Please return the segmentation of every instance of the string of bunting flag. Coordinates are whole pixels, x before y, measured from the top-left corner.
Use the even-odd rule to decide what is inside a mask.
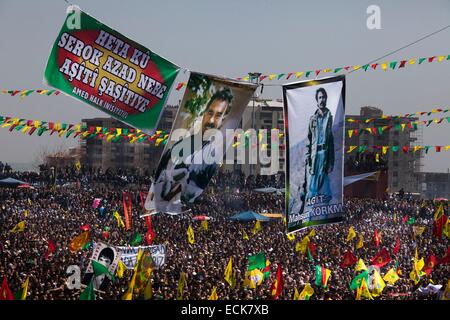
[[[349,137],[358,136],[362,134],[367,132],[374,135],[378,134],[381,135],[386,131],[392,129],[404,132],[406,126],[407,128],[417,130],[418,125],[424,125],[429,126],[433,123],[438,124],[444,123],[442,122],[447,119],[447,123],[450,123],[450,117],[446,117],[444,118],[439,118],[427,120],[419,121],[414,121],[405,123],[401,123],[393,125],[380,126],[376,127],[371,127],[355,129],[348,129],[347,132]]]
[[[156,146],[167,143],[169,132],[162,130],[158,131],[153,135],[149,135],[138,129],[128,128],[115,128],[88,126],[80,124],[71,124],[56,122],[23,119],[6,116],[0,116],[0,128],[9,128],[10,133],[14,130],[26,133],[31,136],[36,132],[39,137],[45,132],[50,131],[50,135],[56,133],[61,138],[64,134],[67,139],[73,134],[73,138],[90,139],[95,137],[103,139],[104,138],[108,141],[117,142],[126,141],[130,143],[147,141],[152,142],[153,140]]]
[[[386,62],[361,65],[355,65],[332,68],[322,68],[314,70],[283,73],[266,74],[259,76],[259,82],[266,81],[280,80],[299,79],[303,77],[308,79],[319,76],[319,74],[338,74],[342,72],[364,70],[365,72],[375,70],[381,70],[385,71],[390,70],[398,70],[411,65],[423,65],[425,62],[429,63],[446,61],[450,61],[450,54],[436,56],[405,59]],[[40,89],[27,89],[19,90],[0,90],[1,93],[22,98],[34,93],[42,95],[53,96],[59,95],[60,91],[56,90]],[[248,81],[258,79],[258,78],[249,75],[236,78],[236,80]],[[175,88],[178,91],[188,84],[185,82],[179,82]]]
[[[391,146],[367,146],[363,145],[359,146],[351,145],[346,148],[346,153],[351,153],[355,151],[358,153],[364,153],[365,151],[372,150],[375,152],[382,152],[380,153],[385,154],[390,150],[393,152],[403,151],[403,153],[413,152],[414,153],[420,150],[424,150],[426,154],[430,150],[434,150],[438,153],[442,151],[446,151],[450,150],[450,145],[440,146],[431,146],[427,145],[425,146],[419,145],[409,146],[411,145],[397,146],[399,145]]]
[[[433,109],[430,111],[420,111],[413,113],[409,113],[402,115],[384,115],[380,117],[362,118],[357,119],[351,118],[346,118],[347,123],[348,122],[355,123],[369,123],[376,120],[402,120],[406,118],[409,118],[421,116],[426,116],[424,115],[430,116],[431,114],[440,113],[447,113],[450,109],[445,109],[435,108],[437,109]]]
[[[365,72],[375,70],[381,70],[385,71],[390,70],[398,70],[411,65],[421,65],[425,62],[431,63],[435,62],[450,61],[450,55],[440,55],[437,56],[414,58],[390,61],[388,62],[377,63],[361,65],[355,65],[332,68],[322,68],[314,70],[304,71],[294,71],[286,73],[276,73],[260,75],[259,77],[252,77],[249,75],[237,78],[235,79],[245,81],[258,80],[261,82],[265,81],[297,79],[304,78],[309,78],[317,77],[321,74],[338,74],[342,72],[364,70]],[[179,90],[186,86],[186,83],[178,83],[176,90]]]

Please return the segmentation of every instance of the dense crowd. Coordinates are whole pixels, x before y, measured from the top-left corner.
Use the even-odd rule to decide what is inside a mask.
[[[419,256],[426,258],[432,254],[441,259],[445,255],[449,246],[449,238],[438,239],[432,234],[433,217],[436,207],[432,201],[392,198],[383,200],[369,199],[345,199],[345,218],[342,223],[315,227],[316,235],[311,238],[316,247],[313,261],[296,250],[296,243],[310,232],[311,228],[297,232],[295,241],[287,238],[283,218],[262,223],[262,231],[253,235],[254,222],[231,222],[228,217],[241,211],[252,210],[259,213],[284,213],[284,194],[255,192],[254,189],[263,187],[284,188],[283,176],[259,177],[246,177],[240,174],[222,172],[215,177],[206,191],[184,214],[178,216],[152,215],[153,230],[157,234],[152,244],[166,244],[167,256],[165,266],[155,270],[152,278],[153,299],[175,299],[181,272],[187,273],[187,282],[184,292],[184,299],[207,299],[216,285],[219,299],[271,299],[271,287],[279,263],[283,267],[284,289],[279,299],[292,299],[296,287],[300,292],[306,283],[310,283],[315,292],[311,299],[325,299],[342,300],[355,299],[355,291],[348,286],[356,274],[353,266],[343,268],[339,267],[344,253],[349,249],[369,267],[371,258],[384,247],[389,251],[392,260],[380,269],[382,276],[397,263],[401,273],[400,280],[391,286],[387,286],[377,299],[438,299],[438,294],[421,294],[417,289],[431,283],[443,285],[442,291],[450,278],[450,264],[438,264],[429,275],[423,276],[417,285],[409,277],[416,249]],[[0,188],[0,223],[2,231],[0,237],[0,278],[6,277],[12,292],[19,290],[26,277],[30,277],[28,299],[79,299],[80,290],[68,290],[66,269],[71,265],[77,265],[85,272],[92,254],[92,247],[71,254],[69,245],[73,238],[81,233],[80,226],[90,225],[90,238],[94,241],[102,241],[102,232],[108,227],[110,234],[107,242],[112,245],[128,245],[136,231],[144,235],[147,229],[145,220],[139,217],[143,210],[140,204],[139,192],[133,189],[132,229],[128,231],[118,225],[112,214],[116,209],[123,217],[122,192],[130,188],[130,183],[138,184],[139,190],[147,191],[149,180],[126,178],[119,188],[115,180],[97,180],[105,173],[75,172],[69,171],[57,177],[56,187],[48,183],[47,177],[33,176],[33,182],[41,184],[35,189]],[[270,262],[270,277],[255,289],[244,287],[243,282],[249,256],[262,251]],[[123,277],[114,283],[103,293],[97,293],[97,299],[122,299],[132,275],[132,270],[128,270]],[[315,265],[324,266],[332,271],[327,289],[315,285]],[[224,279],[224,271],[230,257],[233,257],[233,268],[237,273],[236,285],[233,289]],[[422,235],[414,239],[411,224],[404,220],[415,217],[414,225],[427,226]],[[210,217],[208,230],[203,230],[199,222],[191,218],[196,215],[206,215]],[[49,239],[55,243],[57,251],[46,260],[45,256]],[[194,228],[195,244],[189,244],[186,233],[189,224]],[[382,242],[378,248],[373,241],[375,229],[381,232]],[[359,236],[351,241],[345,241],[351,225]],[[21,221],[25,221],[25,232],[9,232]],[[101,198],[102,214],[91,206],[95,198]],[[364,236],[364,247],[358,250],[354,248],[360,234]],[[397,257],[392,252],[398,237],[401,244]],[[15,177],[29,181],[30,174],[15,173]],[[244,239],[244,231],[250,239]]]

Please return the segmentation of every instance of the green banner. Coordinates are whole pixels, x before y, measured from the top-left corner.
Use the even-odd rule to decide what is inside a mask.
[[[50,54],[45,73],[45,80],[47,84],[100,110],[123,122],[150,134],[155,130],[158,123],[171,88],[180,68],[159,56],[143,46],[131,40],[75,7],[67,16]]]

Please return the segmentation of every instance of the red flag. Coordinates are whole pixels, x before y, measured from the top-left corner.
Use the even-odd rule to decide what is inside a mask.
[[[313,242],[311,240],[308,244],[308,248],[312,257],[314,257],[316,247],[315,244],[311,243]]]
[[[271,293],[273,297],[274,300],[276,300],[279,296],[281,293],[283,289],[284,283],[282,276],[282,270],[280,262],[278,265],[276,276],[276,278],[271,287]]]
[[[148,191],[140,191],[140,201],[141,207],[145,209],[145,203],[148,193]]]
[[[147,227],[147,232],[145,236],[145,238],[148,246],[152,244],[152,242],[156,236],[152,228],[152,225],[151,216],[146,216],[145,219]]]
[[[0,300],[14,300],[14,297],[8,285],[6,277],[4,277],[2,285],[0,289]]]
[[[446,223],[447,219],[448,218],[444,215],[442,215],[438,220],[434,221],[433,226],[433,235],[435,235],[438,239],[442,239],[443,228]]]
[[[375,246],[376,244],[377,248],[380,244],[381,242],[381,235],[379,234],[377,228],[374,233]]]
[[[89,224],[87,224],[82,226],[79,228],[83,231],[89,231],[90,229],[90,228]]]
[[[109,231],[105,230],[103,231],[102,232],[102,237],[104,240],[108,240],[110,234]]]
[[[432,272],[433,268],[437,265],[437,259],[434,254],[431,254],[427,259],[425,263],[424,272],[428,275]]]
[[[439,263],[444,264],[450,264],[450,247],[448,247],[447,250],[446,255],[442,258],[441,258]]]
[[[343,268],[354,265],[357,261],[357,259],[351,251],[346,251],[343,256],[343,260],[341,263],[341,268]]]
[[[49,240],[48,243],[48,247],[47,251],[45,255],[45,260],[47,261],[49,257],[50,254],[53,254],[54,251],[55,253],[56,247],[53,241],[51,240]]]
[[[123,192],[123,207],[125,220],[125,224],[126,230],[130,230],[131,229],[132,217],[132,203],[131,194],[128,192]]]
[[[374,256],[371,261],[373,266],[374,265],[380,267],[382,267],[387,264],[391,260],[388,251],[387,252],[386,248],[382,248],[381,251]]]
[[[406,223],[408,220],[409,216],[407,215],[405,216],[404,217],[402,221],[404,222],[402,223]]]
[[[396,255],[397,255],[400,248],[400,239],[398,236],[397,239],[396,244],[393,250],[393,254]]]

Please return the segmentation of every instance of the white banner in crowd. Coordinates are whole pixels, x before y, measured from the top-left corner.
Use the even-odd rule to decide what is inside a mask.
[[[127,247],[121,246],[117,247],[121,255],[121,259],[127,269],[133,269],[135,265],[139,249],[145,250],[146,248],[151,254],[152,258],[155,265],[158,269],[162,267],[165,263],[166,257],[166,249],[165,245],[154,245],[150,246],[145,246]]]

